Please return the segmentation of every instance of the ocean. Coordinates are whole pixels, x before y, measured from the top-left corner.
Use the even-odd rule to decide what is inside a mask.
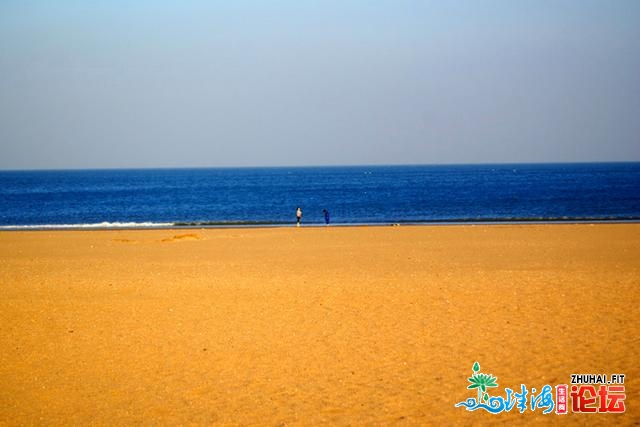
[[[598,164],[548,164],[318,167],[88,170],[46,171],[0,171],[0,229],[61,228],[91,228],[191,226],[245,226],[294,224],[296,207],[303,209],[302,225],[324,224],[323,209],[329,210],[332,224],[362,224],[559,221],[640,221],[640,163],[602,163]]]

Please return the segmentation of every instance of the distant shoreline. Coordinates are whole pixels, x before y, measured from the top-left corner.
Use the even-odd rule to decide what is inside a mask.
[[[163,223],[108,223],[86,224],[55,224],[33,225],[12,225],[0,226],[0,232],[27,231],[97,231],[120,230],[155,230],[188,229],[249,229],[294,227],[295,223],[285,222],[215,221],[217,222],[185,222]],[[580,224],[629,224],[640,223],[640,216],[631,218],[585,218],[541,219],[537,218],[527,219],[488,219],[436,220],[373,222],[361,223],[332,223],[328,227],[378,227],[401,226],[447,226],[470,225],[529,225]],[[302,228],[324,228],[328,226],[318,221],[312,223],[302,224]]]

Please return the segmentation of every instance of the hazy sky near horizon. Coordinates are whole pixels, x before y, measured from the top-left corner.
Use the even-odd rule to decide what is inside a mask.
[[[640,161],[640,1],[633,0],[315,1],[296,0],[276,1],[64,1],[3,0],[0,4],[0,169],[65,168],[247,166],[305,165],[605,161]]]

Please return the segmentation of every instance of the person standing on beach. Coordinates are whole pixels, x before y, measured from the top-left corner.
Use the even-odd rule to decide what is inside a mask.
[[[299,227],[301,222],[302,215],[302,211],[300,207],[297,207],[296,213],[296,217],[297,223],[296,222],[297,227]]]
[[[325,226],[326,224],[328,226],[330,222],[330,214],[328,210],[327,209],[323,209],[324,218],[325,222]]]

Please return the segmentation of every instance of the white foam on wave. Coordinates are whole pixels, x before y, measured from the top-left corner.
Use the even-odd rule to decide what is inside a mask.
[[[101,229],[124,228],[136,228],[159,227],[164,227],[173,226],[174,223],[139,222],[138,222],[100,222],[102,223],[68,224],[52,224],[30,225],[8,225],[0,226],[0,230],[4,229],[4,230],[53,229]]]

